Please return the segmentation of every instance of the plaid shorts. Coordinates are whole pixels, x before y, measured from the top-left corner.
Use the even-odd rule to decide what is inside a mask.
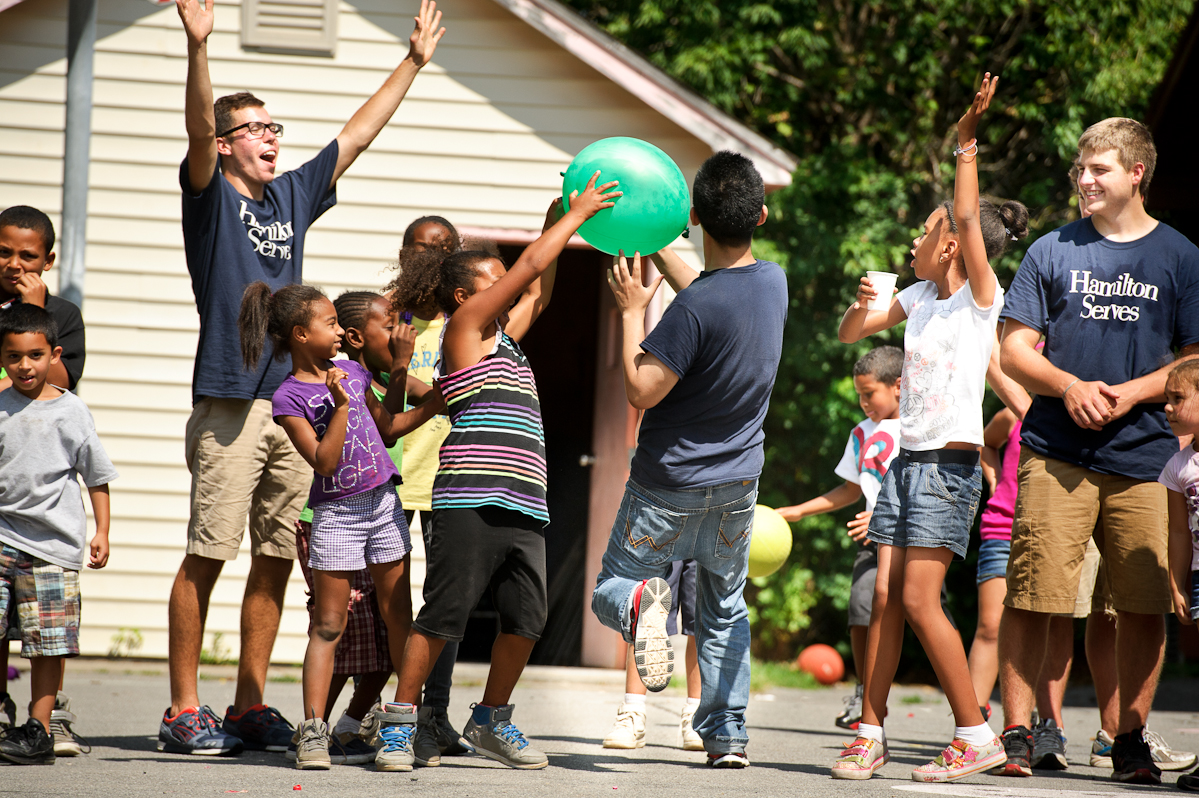
[[[376,672],[389,672],[394,668],[390,656],[387,630],[377,605],[375,589],[369,571],[365,568],[353,573],[346,627],[335,651],[333,675],[354,676]],[[301,569],[308,587],[308,607],[310,616],[309,633],[311,633],[311,614],[314,604],[311,569],[308,564],[311,524],[299,520],[296,525],[296,547]]]
[[[329,571],[355,571],[365,568],[367,563],[378,564],[400,561],[411,551],[408,527],[397,492],[391,482],[362,493],[318,504],[313,509],[312,535],[309,552],[309,566],[315,569]]]
[[[6,544],[0,544],[0,618],[14,620],[22,643],[21,655],[26,658],[43,657],[73,657],[79,654],[79,627],[81,603],[79,585],[79,572],[46,562]],[[15,607],[15,618],[11,613]]]

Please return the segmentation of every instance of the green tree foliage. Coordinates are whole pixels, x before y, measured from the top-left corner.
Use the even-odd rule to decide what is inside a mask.
[[[865,269],[900,270],[902,285],[914,280],[907,266],[912,239],[930,211],[952,195],[955,125],[985,70],[1001,75],[999,94],[980,131],[980,180],[985,194],[1024,201],[1032,215],[1033,238],[1075,218],[1073,190],[1066,175],[1084,127],[1107,116],[1143,116],[1195,0],[1084,0],[1064,4],[1042,0],[775,0],[567,0],[568,4],[681,83],[799,158],[792,185],[768,198],[771,214],[757,246],[758,255],[777,259],[788,273],[791,301],[784,355],[766,427],[767,465],[762,478],[762,501],[775,506],[810,498],[838,484],[832,471],[851,427],[862,418],[849,376],[853,361],[872,345],[900,342],[898,330],[849,347],[836,341],[836,326]],[[805,520],[795,527],[795,548],[788,568],[756,585],[753,611],[759,653],[787,656],[808,639],[841,640],[854,544],[844,536],[846,514]],[[1005,286],[1014,272],[1027,242],[994,264]],[[956,582],[973,608],[973,581],[969,573]]]

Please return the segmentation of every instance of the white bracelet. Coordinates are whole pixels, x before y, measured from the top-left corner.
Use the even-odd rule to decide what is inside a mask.
[[[1067,386],[1062,392],[1060,398],[1064,399],[1066,393],[1080,380],[1077,378]]]
[[[958,156],[958,155],[971,156],[977,155],[978,149],[977,140],[974,139],[964,147],[960,145],[953,151],[953,155]]]

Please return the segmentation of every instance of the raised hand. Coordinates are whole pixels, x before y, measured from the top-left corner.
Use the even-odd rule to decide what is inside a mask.
[[[542,232],[546,232],[563,217],[565,213],[561,197],[555,197],[548,208]]]
[[[415,342],[417,335],[416,326],[397,320],[391,331],[389,339],[389,348],[392,358],[392,369],[391,374],[403,375],[407,373],[415,347]]]
[[[992,77],[988,71],[984,77],[970,107],[958,122],[958,138],[960,146],[968,145],[975,137],[979,119],[989,106],[994,95],[999,80],[998,76]]]
[[[615,198],[623,196],[623,192],[611,190],[618,185],[620,181],[612,181],[597,187],[596,185],[600,172],[596,171],[592,176],[583,192],[573,191],[570,196],[570,211],[582,214],[585,219],[589,219],[602,209],[613,207]]]
[[[176,0],[177,9],[189,40],[197,44],[205,42],[213,29],[214,7],[214,0]]]
[[[432,59],[435,50],[445,32],[445,28],[440,26],[442,14],[437,8],[436,0],[422,0],[419,14],[415,19],[415,28],[410,37],[410,47],[409,56],[417,67],[422,67]]]
[[[640,253],[634,253],[631,263],[627,262],[625,255],[622,249],[607,276],[618,306],[622,313],[631,310],[635,312],[643,312],[658,289],[664,277],[660,276],[649,286],[643,285]]]
[[[333,399],[335,409],[348,405],[348,394],[341,381],[348,378],[348,373],[342,369],[334,366],[327,371],[326,378],[326,385]]]

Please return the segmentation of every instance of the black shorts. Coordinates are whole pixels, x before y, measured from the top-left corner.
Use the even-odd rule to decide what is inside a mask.
[[[544,531],[540,522],[522,513],[501,508],[435,509],[430,514],[429,532],[426,538],[426,571],[423,593],[425,603],[413,623],[413,629],[427,636],[450,641],[462,641],[470,614],[488,589],[499,618],[501,632],[535,640],[539,639],[547,617],[547,585]]]

